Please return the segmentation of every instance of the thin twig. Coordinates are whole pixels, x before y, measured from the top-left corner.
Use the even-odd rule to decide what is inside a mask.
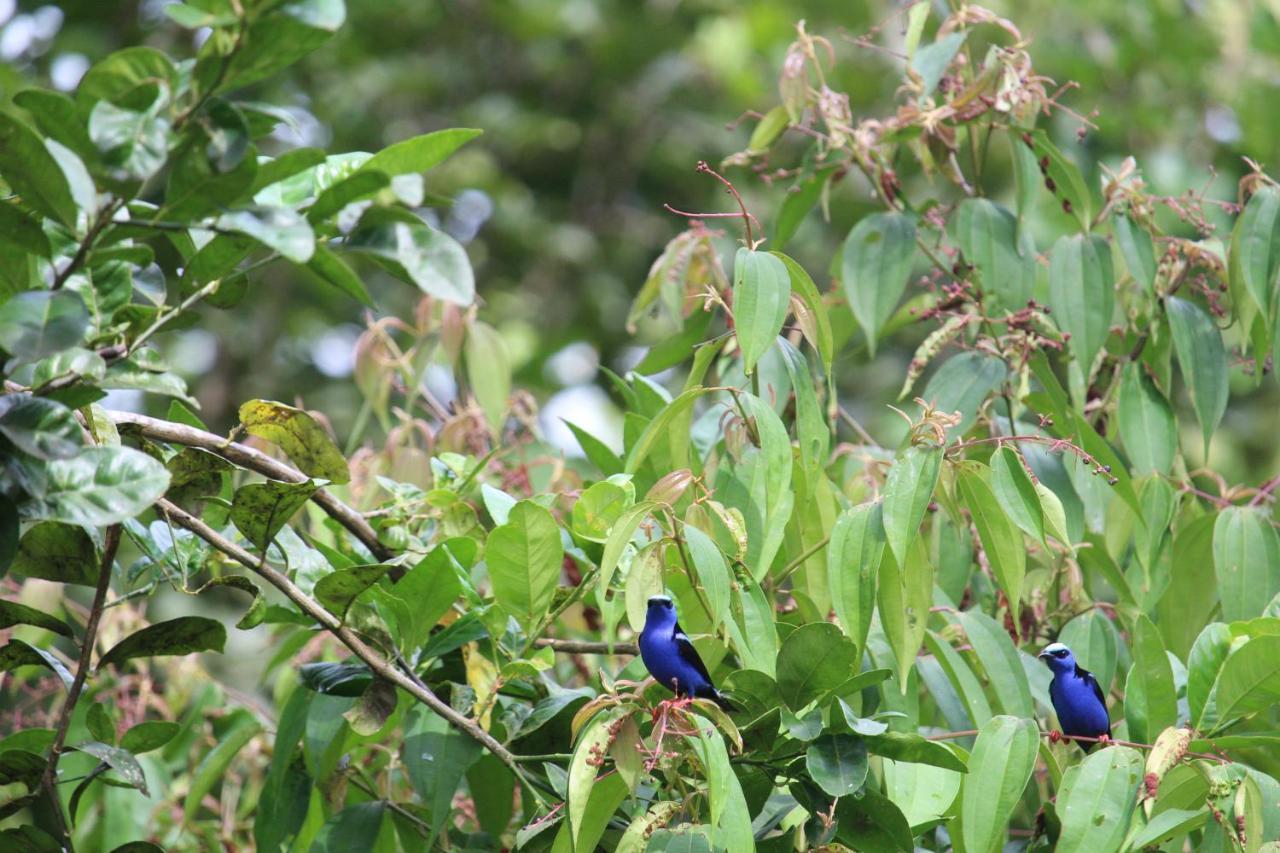
[[[236,465],[284,482],[299,483],[310,479],[296,469],[248,446],[234,442],[214,434],[188,426],[129,412],[110,410],[105,413],[114,424],[135,427],[144,437],[207,450]],[[351,532],[379,560],[390,560],[395,553],[379,542],[376,533],[363,516],[325,490],[319,488],[311,498],[329,515]]]
[[[829,535],[822,538],[808,548],[786,565],[782,571],[774,580],[775,586],[782,583],[785,580],[810,558],[824,548],[829,543],[830,537]]]
[[[622,655],[635,656],[639,654],[638,646],[633,643],[610,643],[594,641],[585,641],[551,638],[539,638],[534,641],[535,648],[543,648],[548,647],[557,652],[568,654]]]
[[[68,850],[74,850],[56,786],[57,765],[66,739],[74,710],[90,669],[92,654],[116,555],[121,536],[121,525],[115,524],[106,529],[99,576],[92,605],[89,611],[76,672],[60,714],[49,756],[42,778],[42,785],[49,799],[49,805],[59,832],[60,842],[65,844]]]

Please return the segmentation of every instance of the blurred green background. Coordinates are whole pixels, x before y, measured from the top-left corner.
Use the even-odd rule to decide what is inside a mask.
[[[753,122],[733,123],[744,110],[766,110],[777,102],[777,74],[797,20],[832,41],[837,61],[830,85],[849,93],[855,119],[892,114],[903,64],[892,48],[902,40],[903,4],[881,0],[825,2],[740,2],[736,0],[378,0],[347,3],[348,22],[335,39],[256,96],[293,106],[294,123],[278,132],[280,151],[306,143],[336,151],[371,150],[418,133],[451,126],[482,127],[486,134],[433,174],[431,190],[456,200],[439,218],[472,254],[485,316],[502,332],[512,356],[517,385],[535,392],[552,442],[559,415],[604,433],[616,429],[600,364],[622,372],[644,351],[623,329],[627,307],[657,253],[685,224],[662,208],[664,201],[686,210],[725,210],[730,201],[713,181],[692,171],[700,158],[713,163],[744,147]],[[1280,0],[1024,0],[988,4],[1029,38],[1038,71],[1060,83],[1080,84],[1063,101],[1098,125],[1077,142],[1079,122],[1060,112],[1049,128],[1097,188],[1099,161],[1114,166],[1131,153],[1156,192],[1172,195],[1207,186],[1210,197],[1234,200],[1245,156],[1275,166],[1280,114],[1273,106],[1280,77]],[[355,302],[300,280],[282,265],[262,274],[246,303],[164,343],[215,429],[232,425],[238,403],[253,396],[275,398],[324,410],[344,436],[361,402],[350,376],[353,345],[366,317]],[[190,36],[163,16],[164,1],[75,0],[53,5],[0,0],[0,84],[6,98],[31,79],[71,89],[89,64],[124,44],[150,43],[183,57],[193,52]],[[844,403],[880,435],[892,435],[898,420],[884,405],[895,397],[912,350],[927,328],[904,332],[869,365],[863,352],[847,347],[838,364]],[[1229,479],[1253,481],[1276,468],[1275,383],[1268,381],[1234,401],[1223,429],[1235,440],[1215,441],[1214,463]],[[829,222],[814,212],[787,249],[827,288],[830,261],[853,222],[876,206],[866,185],[847,178],[832,195]],[[741,168],[729,171],[767,231],[786,190]],[[369,266],[362,269],[383,313],[411,318],[416,293]],[[1003,146],[994,146],[987,187],[1009,197],[1013,187]],[[1056,235],[1047,217],[1035,227],[1042,251]],[[853,42],[876,27],[877,51]],[[727,254],[739,235],[730,222],[723,245]],[[442,371],[437,395],[448,398],[450,379]],[[954,195],[939,178],[939,196]],[[1254,384],[1240,372],[1241,392]]]

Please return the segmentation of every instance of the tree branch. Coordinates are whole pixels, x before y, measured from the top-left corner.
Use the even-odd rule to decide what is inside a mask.
[[[308,478],[295,468],[252,448],[196,428],[134,413],[112,410],[105,413],[116,425],[126,425],[136,428],[144,437],[207,450],[235,464],[277,480],[294,483],[305,482]],[[330,516],[340,523],[367,547],[378,560],[389,560],[395,553],[379,542],[376,533],[363,516],[325,490],[319,488],[311,498]]]
[[[295,585],[287,576],[235,543],[225,538],[202,521],[162,498],[155,505],[159,512],[173,523],[194,533],[215,548],[261,577],[290,599],[307,615],[331,633],[378,676],[402,689],[467,735],[477,741],[511,769],[517,777],[530,786],[514,755],[473,720],[456,711],[432,692],[427,686],[415,677],[408,676],[370,647],[354,632]]]
[[[72,849],[70,835],[57,789],[57,767],[69,728],[74,710],[89,672],[99,624],[121,535],[121,525],[115,524],[106,529],[99,577],[92,605],[89,611],[76,672],[60,714],[49,756],[42,778],[42,786],[50,801],[50,808],[59,833],[59,842],[66,844],[68,849]]]
[[[638,646],[633,643],[612,643],[570,640],[553,638],[537,638],[533,645],[538,648],[551,647],[554,651],[569,654],[580,654],[621,655],[635,656],[639,654]]]

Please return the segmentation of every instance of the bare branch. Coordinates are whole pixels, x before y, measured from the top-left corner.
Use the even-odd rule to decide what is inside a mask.
[[[538,648],[550,647],[557,652],[569,654],[587,654],[635,656],[639,654],[638,646],[633,643],[615,643],[611,644],[603,642],[582,641],[552,638],[540,638],[534,641],[534,646]]]

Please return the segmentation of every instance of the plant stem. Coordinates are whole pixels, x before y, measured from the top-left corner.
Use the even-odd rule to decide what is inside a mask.
[[[88,615],[76,673],[61,710],[49,756],[42,778],[42,786],[48,796],[50,808],[56,824],[60,842],[65,844],[68,850],[74,849],[56,786],[57,766],[68,732],[75,707],[89,672],[93,650],[115,559],[121,536],[121,525],[115,524],[106,528],[100,571],[93,601]]]
[[[829,543],[830,536],[828,535],[812,545],[786,565],[782,571],[774,580],[775,587],[783,582],[805,562]]]
[[[638,646],[633,643],[610,643],[595,641],[583,641],[552,638],[539,638],[534,641],[534,647],[539,648],[548,647],[557,652],[568,654],[577,654],[622,655],[635,656],[639,654]]]

